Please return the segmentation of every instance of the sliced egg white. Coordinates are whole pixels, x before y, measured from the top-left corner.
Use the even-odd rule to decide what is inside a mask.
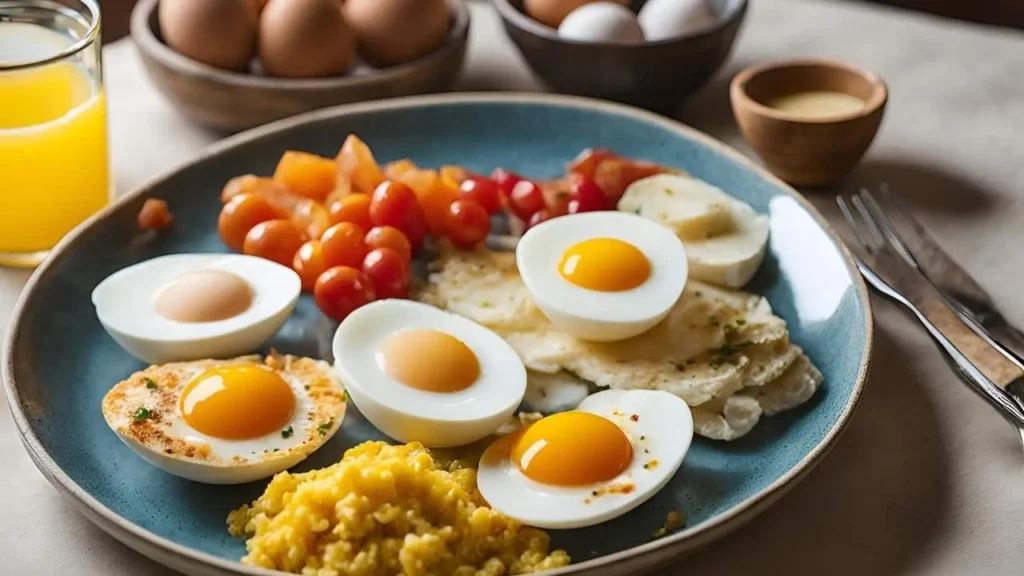
[[[647,390],[608,390],[591,395],[580,404],[578,410],[599,415],[609,419],[623,430],[632,444],[633,460],[623,473],[610,481],[583,486],[559,486],[542,484],[527,477],[507,454],[502,454],[501,439],[491,446],[481,459],[477,476],[478,488],[491,507],[525,524],[541,528],[566,529],[596,525],[626,513],[649,499],[666,485],[681,465],[692,440],[693,422],[690,410],[684,401],[668,392]]]
[[[690,274],[695,279],[722,286],[738,288],[750,281],[763,261],[769,232],[768,218],[757,213],[751,206],[700,180],[685,176],[663,174],[642,179],[629,186],[618,204],[619,211],[632,212],[670,228],[684,243],[689,261]]]
[[[526,371],[516,352],[496,333],[472,321],[425,304],[388,298],[359,308],[340,324],[333,341],[335,365],[353,401],[365,417],[384,434],[403,442],[417,441],[428,447],[439,448],[458,446],[473,442],[493,433],[510,418],[523,399],[526,388]],[[379,351],[387,338],[403,330],[431,329],[446,333],[461,341],[474,353],[479,363],[479,377],[470,387],[456,392],[431,392],[413,388],[394,380],[385,373],[379,358]],[[407,353],[414,356],[421,353],[411,348]]]
[[[92,299],[98,317],[107,332],[132,355],[151,364],[213,358],[227,358],[251,353],[272,337],[287,319],[297,302],[301,289],[301,282],[297,274],[290,269],[265,259],[241,255],[209,254],[180,254],[154,258],[123,269],[109,276],[93,290]],[[197,323],[172,321],[158,314],[155,307],[156,295],[166,286],[186,274],[202,270],[223,270],[241,278],[253,289],[253,303],[244,312],[225,320]]]
[[[532,228],[521,238],[516,251],[517,266],[522,279],[534,302],[558,329],[584,340],[599,341],[623,340],[646,331],[663,319],[681,295],[687,279],[688,271],[686,252],[681,241],[669,230],[637,215],[620,212],[609,211],[578,214],[553,219]],[[600,238],[609,238],[629,243],[643,253],[650,265],[650,275],[640,286],[624,291],[602,291],[590,290],[570,283],[559,273],[559,263],[567,249],[581,242]]]

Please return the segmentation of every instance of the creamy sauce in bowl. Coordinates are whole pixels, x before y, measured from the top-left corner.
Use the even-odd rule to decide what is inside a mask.
[[[765,102],[765,105],[776,110],[809,119],[823,119],[846,115],[862,111],[865,105],[864,101],[852,95],[843,92],[822,90],[796,92],[773,98]]]

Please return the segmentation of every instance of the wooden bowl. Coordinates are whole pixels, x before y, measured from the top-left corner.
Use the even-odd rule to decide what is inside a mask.
[[[157,0],[141,0],[133,10],[130,29],[148,77],[163,95],[183,114],[196,123],[218,131],[235,132],[307,111],[334,105],[418,94],[449,91],[453,88],[462,70],[466,51],[470,21],[469,9],[464,0],[448,0],[453,15],[448,37],[444,46],[427,56],[409,63],[382,69],[368,69],[333,78],[307,79],[276,78],[219,69],[198,62],[176,52],[164,43],[159,32]]]
[[[712,6],[721,17],[713,26],[696,32],[664,40],[634,44],[583,42],[561,38],[555,30],[527,16],[522,10],[523,0],[492,0],[503,20],[505,30],[536,75],[554,91],[622,102],[662,112],[671,112],[689,96],[705,85],[727,60],[747,11],[747,0],[711,0]],[[643,1],[633,1],[634,8],[642,7]]]
[[[774,174],[793,185],[813,187],[831,183],[843,177],[860,161],[876,135],[882,120],[888,96],[886,84],[877,74],[840,62],[824,60],[793,60],[768,63],[746,69],[733,79],[730,90],[731,103],[736,120],[746,140]],[[834,91],[851,95],[863,101],[865,105],[858,111],[821,118],[809,118],[769,107],[765,104],[776,98],[806,91]]]

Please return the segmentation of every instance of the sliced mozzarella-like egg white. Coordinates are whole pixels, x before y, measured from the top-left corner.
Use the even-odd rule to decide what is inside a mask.
[[[663,318],[681,295],[687,276],[687,259],[682,242],[669,230],[637,215],[620,212],[591,212],[552,219],[530,229],[521,239],[516,250],[516,262],[521,277],[534,302],[558,329],[585,340],[602,341],[622,340],[644,332]]]
[[[428,447],[441,448],[467,444],[493,433],[510,418],[523,399],[526,388],[526,370],[515,351],[496,333],[470,320],[425,304],[389,298],[363,306],[348,316],[337,329],[333,344],[335,365],[353,401],[368,420],[388,436],[403,442],[418,441]]]
[[[663,174],[642,179],[629,186],[618,204],[619,210],[632,212],[670,228],[684,242],[692,278],[717,285],[738,288],[749,282],[763,261],[767,244],[769,229],[768,218],[757,213],[751,206],[700,180],[685,176]]]
[[[598,416],[605,424],[586,418],[568,418],[573,412],[554,415],[496,441],[484,452],[478,469],[477,482],[482,495],[493,508],[526,524],[542,528],[565,529],[595,525],[624,514],[646,501],[666,485],[681,465],[692,440],[693,423],[689,407],[679,398],[667,392],[647,390],[607,390],[590,396],[581,403],[577,412]],[[622,432],[630,456],[625,459],[623,443],[607,423]],[[575,482],[582,478],[605,476],[605,480],[583,484]],[[544,420],[560,418],[564,426],[553,419],[548,427]],[[544,461],[546,449],[552,451]]]

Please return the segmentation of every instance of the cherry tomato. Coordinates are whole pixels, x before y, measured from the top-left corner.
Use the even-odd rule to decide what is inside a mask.
[[[294,257],[292,267],[298,274],[302,282],[302,289],[308,292],[312,292],[319,277],[326,269],[322,245],[319,240],[310,240],[303,244],[296,253]]]
[[[472,175],[460,184],[461,198],[478,204],[486,210],[488,214],[494,214],[500,211],[503,206],[503,200],[501,190],[497,184],[486,178],[480,176]]]
[[[364,242],[364,234],[362,229],[356,224],[349,222],[343,222],[332,226],[325,232],[321,238],[324,260],[327,267],[346,266],[357,268],[361,266],[363,260],[368,250]]]
[[[393,298],[408,298],[411,281],[411,267],[409,261],[396,251],[389,248],[377,248],[368,253],[363,263],[362,270],[372,282],[378,299]]]
[[[527,223],[527,229],[531,228],[537,225],[554,217],[557,217],[557,215],[553,214],[546,208],[538,211],[533,214],[529,219]]]
[[[326,269],[315,282],[314,297],[320,310],[326,315],[339,322],[360,307],[373,301],[376,297],[372,282],[365,274],[356,268],[345,266],[339,266]]]
[[[465,200],[461,200],[451,203],[446,223],[446,232],[449,239],[457,246],[463,248],[472,248],[484,241],[490,233],[491,225],[490,218],[485,210],[477,203]]]
[[[370,204],[370,194],[354,193],[331,203],[329,207],[330,224],[335,224],[343,222],[350,222],[356,224],[364,230],[369,230],[372,226],[369,210]]]
[[[491,174],[490,179],[499,187],[506,197],[510,197],[512,194],[513,188],[524,178],[517,174],[498,167]]]
[[[137,217],[139,227],[144,230],[163,230],[169,227],[173,221],[173,216],[169,210],[167,202],[161,199],[152,198],[148,198],[144,203]]]
[[[284,219],[276,219],[258,223],[246,234],[242,253],[267,259],[289,267],[293,264],[296,253],[306,240],[306,236],[293,221]]]
[[[574,214],[576,213],[609,210],[613,208],[611,201],[600,187],[589,178],[579,177],[574,180],[571,188],[568,209],[569,213]]]
[[[542,189],[535,183],[524,179],[516,183],[513,188],[509,197],[509,207],[512,212],[523,221],[528,221],[537,212],[547,207]]]
[[[221,238],[225,245],[237,251],[242,251],[248,232],[256,225],[266,221],[287,218],[286,214],[262,197],[255,194],[242,193],[232,197],[223,207],[218,220],[218,230]]]
[[[407,261],[411,261],[412,251],[410,242],[401,231],[396,228],[389,226],[378,226],[370,229],[366,235],[364,241],[369,250],[373,250],[379,248],[388,248],[397,252]]]
[[[408,239],[414,250],[421,245],[427,233],[427,228],[424,213],[413,190],[406,183],[387,181],[376,187],[372,196],[369,210],[372,224],[376,226],[391,226],[399,229]]]
[[[568,168],[569,172],[589,178],[593,178],[599,165],[605,161],[616,157],[612,151],[607,149],[596,149],[586,148],[578,156],[569,163]]]

